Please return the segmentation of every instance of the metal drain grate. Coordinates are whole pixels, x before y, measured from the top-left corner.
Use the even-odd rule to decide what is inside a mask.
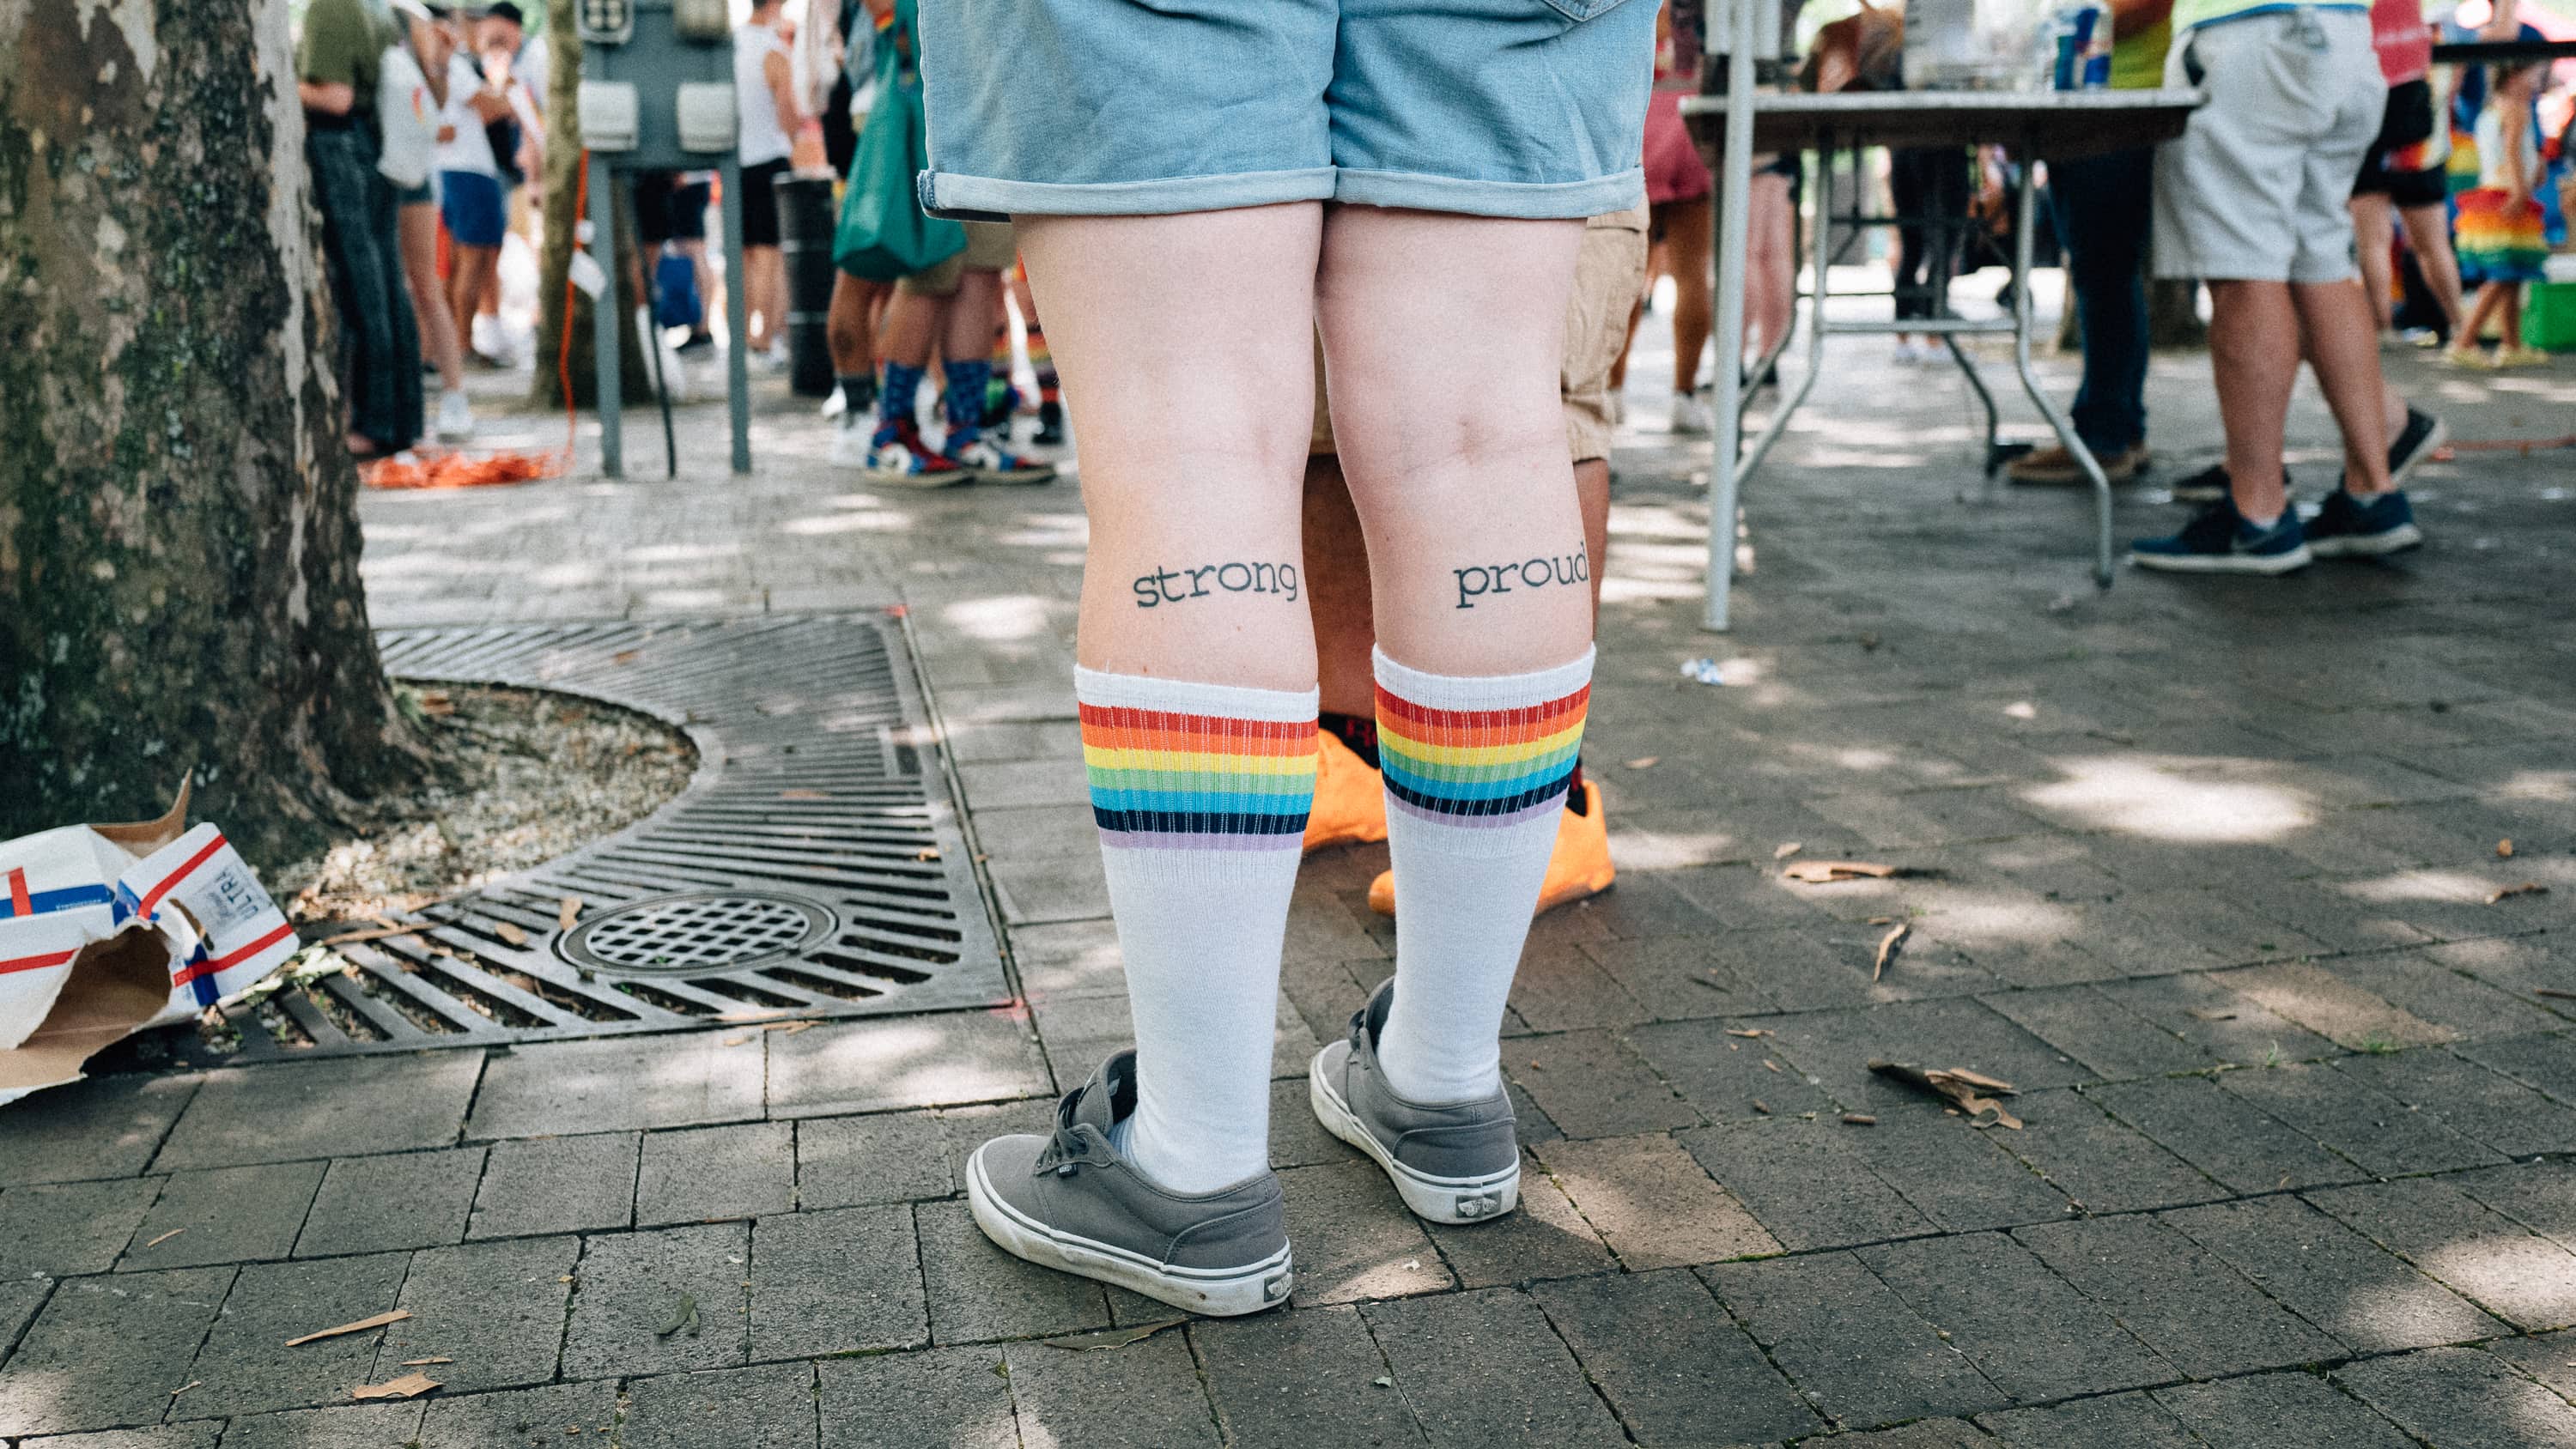
[[[687,729],[701,750],[700,773],[684,793],[636,825],[526,874],[398,920],[422,931],[339,947],[359,968],[271,998],[270,1012],[234,1011],[243,1057],[311,1056],[620,1034],[768,1017],[877,1015],[999,1003],[1009,996],[991,920],[959,828],[897,616],[890,613],[722,620],[382,631],[386,669],[397,677],[555,689],[621,704]],[[563,930],[566,899],[581,903]]]

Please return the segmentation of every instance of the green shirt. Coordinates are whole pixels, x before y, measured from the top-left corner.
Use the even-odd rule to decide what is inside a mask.
[[[2160,86],[2172,35],[2173,21],[2169,14],[2144,31],[2115,40],[2108,83],[2112,89],[2154,89]]]
[[[389,12],[364,0],[312,0],[305,16],[296,62],[299,80],[319,84],[347,84],[354,89],[353,115],[374,113],[381,57],[394,38]]]

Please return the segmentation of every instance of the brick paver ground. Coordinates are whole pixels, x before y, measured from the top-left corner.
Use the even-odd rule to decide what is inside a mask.
[[[1751,564],[1731,637],[1696,630],[1703,463],[1646,431],[1624,435],[1589,760],[1609,799],[1619,887],[1536,926],[1503,1052],[1530,1152],[1524,1212],[1488,1227],[1425,1230],[1372,1170],[1307,1120],[1299,1072],[1390,965],[1391,933],[1363,904],[1382,851],[1342,850],[1307,863],[1289,933],[1273,1125],[1301,1270],[1289,1310],[1075,1354],[1044,1339],[1165,1317],[1158,1304],[1018,1264],[982,1242],[959,1195],[958,1158],[984,1135],[1029,1127],[1127,1031],[1067,689],[1082,525],[1074,488],[873,494],[831,471],[803,406],[768,397],[753,480],[723,476],[719,414],[686,413],[684,478],[665,483],[649,417],[630,414],[632,480],[367,499],[368,573],[378,623],[591,618],[905,604],[997,895],[1026,1009],[839,1025],[747,1042],[705,1035],[108,1078],[8,1108],[0,1132],[0,1441],[74,1449],[610,1443],[644,1447],[1777,1444],[1826,1436],[1870,1446],[2576,1445],[2576,564],[2572,456],[2467,453],[2418,480],[2433,548],[2394,564],[2326,564],[2287,582],[2082,580],[2083,519],[2069,495],[1983,496],[1966,462],[1963,393],[1943,374],[1899,371],[1854,345],[1747,502]],[[2472,440],[2561,431],[2576,399],[2570,368],[2498,379],[2439,372],[2392,360]],[[1877,1057],[1976,1069],[2017,1083],[2023,1131],[1977,1127],[1868,1073]],[[2165,479],[2213,456],[2204,360],[2166,357],[2152,387]],[[1783,878],[1786,846],[1906,867],[1903,878],[1814,886]],[[2302,395],[2293,464],[2311,492],[2330,477],[2322,412]],[[420,1360],[445,1388],[405,1405],[348,1401]],[[286,1337],[401,1307],[408,1321],[291,1350]],[[2124,535],[2177,517],[2151,484],[2123,498]],[[1726,661],[1726,688],[1683,682],[1677,664],[1706,653]],[[1895,921],[1913,937],[1875,983],[1871,951]]]

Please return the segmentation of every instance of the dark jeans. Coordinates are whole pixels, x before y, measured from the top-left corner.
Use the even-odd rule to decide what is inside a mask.
[[[316,203],[321,214],[329,283],[339,319],[343,380],[349,407],[349,428],[387,451],[410,447],[423,431],[422,365],[417,323],[399,259],[396,198],[391,183],[377,171],[378,145],[370,128],[361,124],[308,131],[307,152]]]
[[[2065,251],[2070,304],[2076,308],[2082,347],[2082,380],[2071,410],[2072,426],[2097,455],[2121,451],[2145,441],[2146,413],[2143,392],[2149,361],[2148,316],[2143,267],[2151,217],[2153,149],[2139,148],[2049,164],[2050,207]]]
[[[1968,153],[1964,147],[1892,148],[1890,155],[1890,192],[1899,232],[1900,254],[1895,275],[1895,316],[1900,320],[1946,316],[1948,287],[1956,272],[1969,221],[1971,192]]]

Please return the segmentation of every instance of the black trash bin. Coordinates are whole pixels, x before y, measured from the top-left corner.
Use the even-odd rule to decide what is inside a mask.
[[[837,383],[827,340],[827,318],[835,271],[832,256],[836,217],[833,201],[834,182],[831,178],[799,176],[780,180],[775,187],[788,296],[787,339],[791,364],[791,386],[796,393],[817,398],[829,395]]]

